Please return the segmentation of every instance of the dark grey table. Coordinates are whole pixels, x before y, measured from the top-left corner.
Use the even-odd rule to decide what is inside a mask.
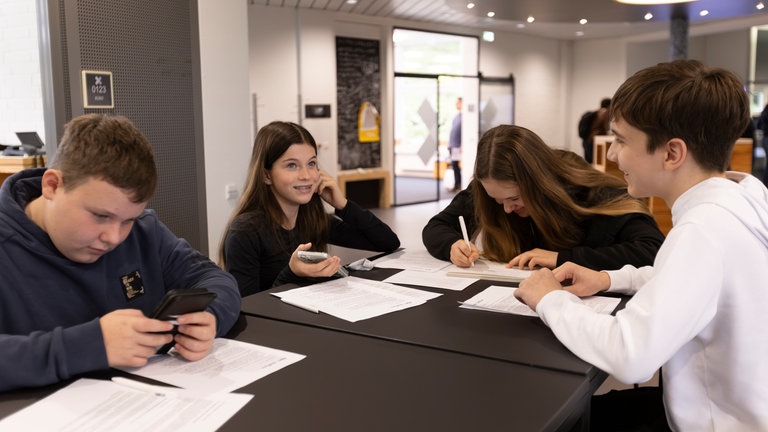
[[[577,357],[558,341],[549,328],[538,318],[460,308],[458,302],[466,300],[491,285],[515,286],[517,284],[480,280],[461,291],[453,291],[420,287],[416,288],[439,292],[443,295],[416,307],[356,322],[349,322],[324,313],[315,314],[284,303],[270,293],[288,290],[296,286],[283,286],[243,298],[242,311],[246,314],[395,341],[525,365],[585,375],[591,379],[596,390],[606,377],[603,372]],[[383,280],[401,270],[378,268],[368,272],[353,272],[354,276],[377,280]]]
[[[437,430],[443,431],[490,430],[551,431],[583,428],[591,393],[589,379],[584,375],[530,367],[508,362],[331,330],[244,315],[232,336],[239,340],[308,355],[304,359],[238,390],[256,396],[222,427],[222,431],[264,430],[269,431],[364,431]],[[0,394],[0,417],[4,417],[60,388],[64,384],[40,389],[22,390]]]

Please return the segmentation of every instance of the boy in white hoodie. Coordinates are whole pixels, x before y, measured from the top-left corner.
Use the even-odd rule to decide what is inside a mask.
[[[768,430],[768,336],[768,288],[768,191],[760,181],[747,174],[726,171],[735,141],[749,122],[749,102],[741,82],[732,72],[707,67],[695,60],[680,60],[642,69],[621,85],[612,99],[610,118],[615,139],[607,155],[624,173],[630,195],[638,197],[659,196],[672,210],[673,227],[659,251],[652,267],[635,268],[628,265],[617,271],[597,272],[569,263],[552,270],[539,270],[521,284],[515,295],[537,312],[562,343],[580,357],[626,383],[645,382],[662,366],[663,398],[667,424],[672,430]],[[612,316],[596,314],[582,304],[579,297],[603,291],[634,294],[624,309]],[[592,422],[615,430],[626,425],[608,424],[593,410]],[[610,419],[622,418],[622,414],[613,411]]]

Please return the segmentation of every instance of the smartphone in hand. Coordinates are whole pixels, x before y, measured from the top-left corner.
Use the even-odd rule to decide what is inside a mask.
[[[153,318],[170,322],[175,326],[170,333],[175,335],[178,331],[178,325],[175,319],[181,315],[194,312],[204,311],[208,306],[217,296],[215,292],[210,292],[203,288],[190,288],[192,289],[174,290],[168,291],[150,317]],[[157,354],[166,354],[176,342],[172,341],[158,349]]]
[[[329,256],[326,252],[306,251],[298,251],[297,255],[299,259],[305,262],[312,263],[316,263],[324,260],[329,258]]]
[[[325,252],[307,251],[298,251],[297,255],[299,259],[305,262],[312,263],[316,263],[324,260],[329,258],[329,254]],[[337,277],[344,277],[349,276],[348,270],[343,266],[341,266],[335,275]]]

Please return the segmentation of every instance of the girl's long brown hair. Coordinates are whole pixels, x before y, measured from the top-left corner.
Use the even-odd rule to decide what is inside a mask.
[[[258,131],[254,143],[244,190],[236,209],[227,224],[219,246],[219,263],[224,269],[226,264],[225,249],[225,240],[230,229],[247,230],[258,230],[266,227],[271,229],[277,238],[277,234],[286,217],[276,198],[272,189],[266,182],[267,174],[274,164],[287,150],[292,144],[304,144],[311,145],[317,155],[317,145],[311,134],[303,127],[295,123],[276,121],[266,125]],[[326,250],[329,232],[327,217],[321,198],[316,193],[309,202],[300,206],[296,223],[298,233],[303,242],[311,241],[313,250]],[[234,219],[238,219],[238,223],[233,226]]]
[[[501,206],[487,194],[479,180],[490,179],[515,182],[532,220],[543,237],[546,244],[538,246],[552,250],[561,250],[575,247],[583,241],[584,234],[580,224],[586,218],[593,215],[621,215],[629,213],[650,214],[646,204],[626,194],[626,184],[620,179],[596,170],[576,153],[549,148],[538,135],[523,127],[502,124],[487,131],[479,141],[472,187],[476,217],[483,234],[484,255],[491,260],[506,261],[523,252],[519,233],[530,229],[530,221],[515,215],[507,215]],[[579,196],[578,203],[574,197]]]

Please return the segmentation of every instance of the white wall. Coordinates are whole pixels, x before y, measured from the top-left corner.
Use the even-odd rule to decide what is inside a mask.
[[[209,255],[214,260],[218,258],[218,247],[224,227],[232,212],[239,196],[225,199],[225,186],[234,185],[240,192],[244,182],[251,150],[249,91],[249,66],[247,4],[240,0],[198,0],[199,20],[204,142]]]
[[[44,117],[43,116],[40,65],[37,34],[37,23],[35,2],[31,0],[0,0],[0,144],[9,144],[18,145],[19,141],[14,132],[19,131],[36,131],[45,141]]]

